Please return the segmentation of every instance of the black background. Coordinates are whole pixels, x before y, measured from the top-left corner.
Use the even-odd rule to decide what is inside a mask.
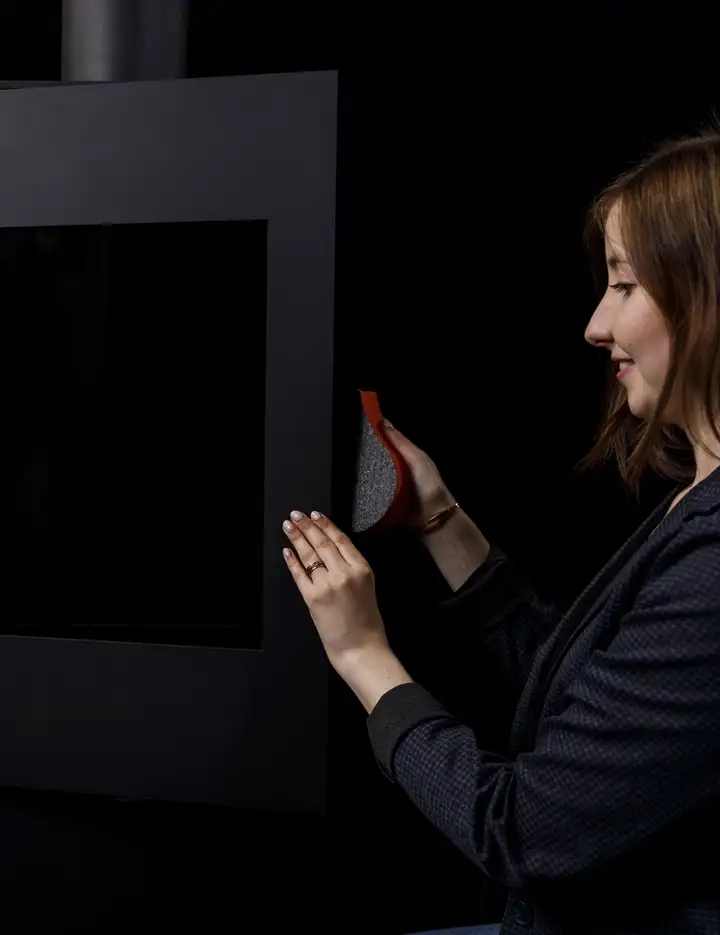
[[[333,68],[340,71],[336,392],[341,413],[358,386],[377,388],[384,412],[406,435],[430,452],[459,502],[489,537],[521,562],[541,592],[565,607],[669,486],[650,477],[639,505],[627,500],[612,468],[581,478],[571,468],[589,447],[596,429],[604,359],[582,340],[595,299],[580,239],[584,210],[596,190],[665,137],[694,131],[712,115],[715,88],[697,69],[708,24],[685,7],[666,22],[643,3],[628,10],[615,4],[480,8],[469,4],[269,2],[253,6],[218,0],[191,2],[189,77]],[[480,915],[481,877],[378,772],[367,743],[364,711],[337,679],[332,688],[331,760],[332,808],[328,822],[154,804],[113,803],[6,792],[0,803],[0,880],[4,932],[169,931],[180,922],[206,932],[282,933],[302,930],[386,935],[500,919],[504,901],[498,892]],[[368,547],[384,615],[396,650],[410,671],[454,711],[472,721],[493,718],[493,673],[461,667],[427,607],[447,591],[421,548],[400,536]],[[5,0],[0,11],[0,60],[6,79],[53,80],[60,77],[60,4]],[[346,508],[347,451],[336,451],[336,509]]]

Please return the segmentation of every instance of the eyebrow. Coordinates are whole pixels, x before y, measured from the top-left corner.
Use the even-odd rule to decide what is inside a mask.
[[[612,253],[606,260],[609,268],[614,270],[623,265],[628,265],[626,260],[619,257]]]

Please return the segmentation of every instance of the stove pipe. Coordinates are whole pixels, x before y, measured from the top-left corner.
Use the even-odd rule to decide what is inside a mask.
[[[62,21],[62,82],[90,82],[175,79],[185,77],[188,0],[63,0]]]

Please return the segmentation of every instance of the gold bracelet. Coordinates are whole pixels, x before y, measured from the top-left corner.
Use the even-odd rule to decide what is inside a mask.
[[[419,536],[423,536],[442,527],[456,510],[460,508],[457,501],[450,506],[440,511],[432,516],[426,521],[415,528]]]

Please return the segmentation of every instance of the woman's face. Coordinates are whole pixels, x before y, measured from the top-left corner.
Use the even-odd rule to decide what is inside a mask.
[[[634,416],[647,420],[653,415],[669,367],[670,351],[670,337],[664,318],[655,304],[638,282],[628,262],[620,231],[619,204],[615,204],[608,218],[605,235],[605,250],[608,269],[608,287],[585,330],[585,339],[594,346],[606,349],[618,363],[618,378],[627,391],[628,405]]]

